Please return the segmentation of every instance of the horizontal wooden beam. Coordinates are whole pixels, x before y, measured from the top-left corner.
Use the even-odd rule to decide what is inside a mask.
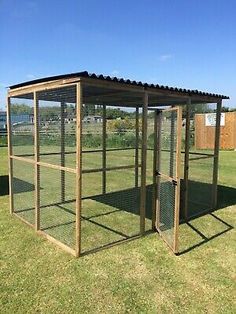
[[[120,166],[108,167],[104,169],[102,168],[98,168],[88,169],[82,170],[83,175],[84,174],[89,173],[102,172],[103,170],[107,171],[120,170],[127,169],[131,169],[137,167],[134,165],[123,165],[125,166]],[[137,166],[139,167],[142,165],[140,164]]]
[[[62,166],[61,165],[57,165],[43,162],[39,161],[37,162],[33,159],[26,158],[12,155],[11,154],[10,158],[13,159],[28,163],[33,164],[38,164],[36,165],[40,166],[53,169],[60,170],[61,170],[72,173],[76,173],[76,169],[71,168]]]

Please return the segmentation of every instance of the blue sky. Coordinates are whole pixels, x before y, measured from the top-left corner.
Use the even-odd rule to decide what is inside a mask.
[[[231,97],[231,101],[225,101],[223,105],[236,107],[236,0],[98,0],[0,0],[0,108],[5,106],[6,86],[36,78],[85,70],[92,72],[173,86],[195,89],[224,94]]]

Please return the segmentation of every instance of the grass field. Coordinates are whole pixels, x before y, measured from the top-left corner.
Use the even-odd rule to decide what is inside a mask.
[[[234,296],[236,291],[235,276],[235,232],[236,186],[236,152],[220,152],[219,193],[219,209],[211,215],[200,217],[180,226],[180,241],[184,253],[179,256],[174,256],[158,236],[153,233],[133,241],[75,259],[51,243],[36,235],[33,230],[9,214],[8,195],[0,196],[1,227],[0,248],[0,313],[36,313],[124,313],[128,312],[139,313],[207,313],[235,313],[236,307]],[[115,212],[110,215],[100,216],[112,210],[114,206],[91,199],[83,201],[85,219],[82,243],[88,251],[98,243],[102,244],[122,238],[122,233],[133,235],[138,227],[137,215],[126,212],[126,221],[120,211]],[[54,169],[54,182],[49,181],[49,171],[45,168],[41,175],[45,203],[59,197],[54,185],[60,181],[60,172]],[[116,191],[116,178],[123,179],[122,186],[128,188],[133,185],[133,173],[130,172],[129,180],[121,173],[115,172],[108,175],[110,192]],[[7,148],[0,148],[0,176],[7,175]],[[192,167],[195,177],[204,175],[205,183],[209,180],[206,174],[209,168],[207,164],[198,164]],[[33,203],[32,191],[25,198],[21,192],[17,196],[17,202],[23,206],[31,207]],[[33,184],[33,173],[29,168],[18,174],[27,182]],[[66,193],[67,198],[73,197],[73,175],[65,179],[71,184]],[[100,223],[119,229],[120,235],[112,233],[108,229],[101,231]],[[91,155],[87,154],[86,167],[91,168],[98,166]],[[111,166],[122,161],[110,153],[108,160]],[[84,193],[89,194],[93,185],[88,175]],[[129,153],[125,153],[122,162],[129,165],[132,158]],[[117,198],[120,207],[125,206],[127,199]],[[149,183],[151,179],[151,162],[149,158],[150,167],[148,177]],[[67,236],[74,229],[69,228]],[[73,158],[67,162],[74,164]],[[67,209],[73,210],[71,203]],[[56,216],[50,218],[55,222]],[[97,177],[98,182],[102,177]]]

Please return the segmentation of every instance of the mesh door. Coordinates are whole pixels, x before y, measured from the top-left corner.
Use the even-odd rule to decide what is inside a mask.
[[[158,203],[157,220],[157,228],[163,238],[175,253],[177,252],[177,240],[179,212],[179,183],[180,185],[179,176],[179,168],[178,166],[181,161],[179,152],[180,148],[181,139],[177,137],[178,132],[181,119],[181,108],[173,108],[175,109],[164,110],[161,114],[161,118],[159,119],[158,132],[159,137],[158,142],[160,154],[158,157],[160,160],[159,165],[159,169],[157,169],[158,177],[158,186],[157,199]]]
[[[159,229],[167,243],[172,247],[174,246],[174,228],[175,208],[175,190],[176,186],[172,184],[173,183],[167,180],[168,179],[161,178],[160,181],[160,208],[159,225]]]

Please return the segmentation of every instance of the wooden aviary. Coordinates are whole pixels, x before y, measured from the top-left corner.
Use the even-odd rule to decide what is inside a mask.
[[[236,135],[235,113],[226,114],[225,119],[226,126],[221,129],[221,146],[219,146],[220,130],[220,118],[222,101],[226,96],[150,84],[83,72],[79,72],[40,79],[22,83],[9,87],[7,99],[10,202],[10,212],[35,229],[36,233],[45,237],[76,257],[140,237],[150,231],[158,232],[174,253],[179,253],[179,223],[201,214],[206,213],[217,207],[217,185],[219,148],[235,144],[236,136],[227,145],[225,139],[230,133]],[[194,109],[199,105],[215,104],[216,121],[214,126],[204,128],[204,114],[195,115],[195,128],[193,128]],[[34,115],[33,121],[26,121],[26,114]],[[17,107],[26,112],[21,115],[16,113]],[[231,126],[227,126],[230,120],[234,121]],[[116,119],[110,115],[115,112]]]

